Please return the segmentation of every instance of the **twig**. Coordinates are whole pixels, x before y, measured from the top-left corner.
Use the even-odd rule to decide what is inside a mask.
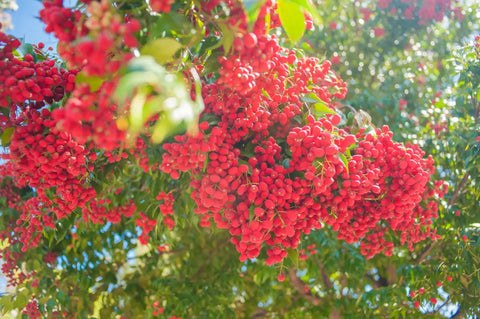
[[[434,313],[438,313],[441,309],[442,308],[449,303],[450,303],[449,296],[448,296],[444,303],[435,310]]]
[[[467,171],[464,175],[462,179],[458,185],[454,193],[448,202],[449,206],[453,206],[454,202],[455,203],[459,196],[461,191],[465,185],[470,175],[471,174]]]
[[[467,171],[458,185],[448,203],[450,207],[454,205],[461,193],[461,191],[464,187],[470,175],[471,174]],[[415,265],[419,265],[427,256],[431,251],[438,243],[438,241],[432,241],[427,247],[420,255]]]
[[[439,241],[435,241],[431,242],[423,252],[422,252],[417,260],[416,265],[418,265],[422,262],[424,261],[424,260],[427,256],[437,244],[438,242]]]
[[[355,108],[350,105],[344,104],[346,105],[342,104],[338,107],[341,109],[342,108],[347,108],[354,113],[356,113],[357,112]]]
[[[333,287],[333,285],[331,281],[329,276],[328,275],[325,271],[323,264],[322,264],[320,260],[318,263],[321,272],[321,276],[326,288],[329,290],[331,290]]]
[[[295,267],[291,267],[289,271],[290,283],[300,295],[314,305],[318,305],[324,302],[326,300],[323,298],[321,298],[313,296],[310,291],[305,292],[305,283],[297,276]]]

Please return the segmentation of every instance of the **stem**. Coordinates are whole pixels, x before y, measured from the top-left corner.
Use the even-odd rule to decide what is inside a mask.
[[[449,206],[453,206],[453,205],[456,201],[460,195],[460,193],[468,179],[470,175],[470,172],[467,171],[464,175],[463,177],[451,198],[450,199],[448,203]]]
[[[301,296],[314,305],[318,305],[324,302],[326,300],[323,298],[321,298],[313,296],[310,291],[306,292],[305,289],[305,283],[297,276],[295,267],[291,267],[289,271],[290,283]]]

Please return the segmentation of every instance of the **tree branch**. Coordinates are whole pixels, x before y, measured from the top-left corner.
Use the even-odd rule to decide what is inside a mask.
[[[439,242],[437,241],[432,241],[420,255],[417,260],[416,265],[418,265],[424,261],[427,256],[437,244]]]
[[[324,300],[326,299],[313,296],[310,291],[305,291],[305,283],[297,276],[295,267],[291,267],[289,270],[290,283],[295,290],[304,298],[314,305],[318,305],[324,302],[326,301]]]
[[[448,204],[450,207],[454,205],[460,195],[462,190],[467,182],[470,175],[471,174],[467,171],[464,175],[462,179],[455,190],[455,191],[452,196],[448,202]],[[419,265],[427,256],[438,243],[438,241],[432,241],[420,255],[415,265]]]
[[[375,288],[388,287],[389,285],[387,279],[379,275],[379,279],[377,280],[375,279],[373,275],[367,273],[365,276],[366,277],[372,281],[372,286]]]
[[[463,318],[464,316],[464,311],[463,311],[461,306],[459,303],[458,308],[455,314],[454,314],[449,318]]]
[[[319,260],[318,264],[321,272],[321,276],[325,286],[328,290],[331,290],[333,287],[333,285],[330,279],[330,278],[326,272],[322,263]]]
[[[263,309],[259,309],[249,318],[252,319],[257,319],[264,318],[267,314],[267,312]]]
[[[454,202],[455,203],[459,196],[461,191],[465,185],[470,175],[471,174],[467,171],[464,175],[462,179],[458,185],[454,193],[448,202],[449,206],[453,206]]]

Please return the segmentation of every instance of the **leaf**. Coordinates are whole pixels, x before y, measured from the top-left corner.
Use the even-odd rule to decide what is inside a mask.
[[[155,124],[152,134],[152,142],[155,143],[159,143],[163,141],[163,140],[173,128],[172,122],[170,120],[167,116],[161,116],[163,117],[159,118]]]
[[[52,298],[50,299],[46,302],[46,307],[49,312],[53,310],[53,309],[56,304],[56,303],[55,299]]]
[[[289,0],[301,6],[308,12],[312,15],[312,17],[316,24],[321,24],[321,17],[316,8],[311,4],[309,0]]]
[[[24,55],[29,54],[33,56],[35,63],[36,61],[36,53],[34,52],[34,48],[32,44],[26,43],[22,43],[19,49]]]
[[[295,249],[288,249],[288,256],[292,261],[294,264],[298,264],[299,259],[299,255],[297,250]]]
[[[288,36],[292,42],[297,42],[302,37],[305,30],[305,17],[303,11],[303,7],[297,3],[291,0],[278,0],[278,12],[280,20]]]
[[[131,133],[135,134],[139,132],[142,127],[144,123],[144,106],[146,101],[147,95],[143,92],[138,92],[132,99],[130,106],[130,126],[129,128]]]
[[[330,114],[335,114],[337,113],[333,110],[327,107],[326,104],[322,103],[315,103],[314,106],[315,112],[318,114],[325,114],[323,113]]]
[[[250,226],[252,222],[255,216],[255,215],[254,211],[256,207],[255,205],[251,205],[249,209],[249,224]]]
[[[6,147],[9,143],[14,132],[15,128],[13,127],[8,127],[10,128],[6,128],[2,133],[0,137],[1,145],[4,147]]]
[[[106,79],[101,77],[95,76],[88,76],[83,72],[81,72],[76,75],[75,82],[78,85],[83,83],[87,83],[90,87],[91,92],[94,92],[98,90]]]
[[[140,53],[144,55],[152,56],[158,64],[163,64],[169,61],[174,55],[182,46],[178,41],[172,38],[160,38],[152,41],[146,44],[141,48]]]
[[[347,174],[349,174],[348,160],[346,156],[344,155],[346,154],[340,153],[339,152],[339,156],[346,169]]]
[[[18,309],[23,309],[26,305],[28,303],[28,299],[26,295],[27,293],[28,295],[28,291],[24,290],[18,294],[15,299],[14,303],[14,307]]]
[[[170,32],[174,30],[182,34],[187,34],[191,32],[194,28],[190,21],[183,15],[172,11],[168,14],[164,14],[156,16],[156,19],[149,28],[149,36],[153,39],[160,37],[165,32]]]
[[[224,24],[219,24],[219,26],[221,30],[223,36],[221,41],[224,49],[225,54],[229,53],[234,41],[235,36],[231,28],[231,27],[228,26]]]

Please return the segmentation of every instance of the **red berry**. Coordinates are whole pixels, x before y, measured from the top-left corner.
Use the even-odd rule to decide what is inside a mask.
[[[250,49],[254,48],[257,44],[258,40],[257,41],[257,36],[253,33],[249,33],[245,35],[243,39],[245,47]]]

